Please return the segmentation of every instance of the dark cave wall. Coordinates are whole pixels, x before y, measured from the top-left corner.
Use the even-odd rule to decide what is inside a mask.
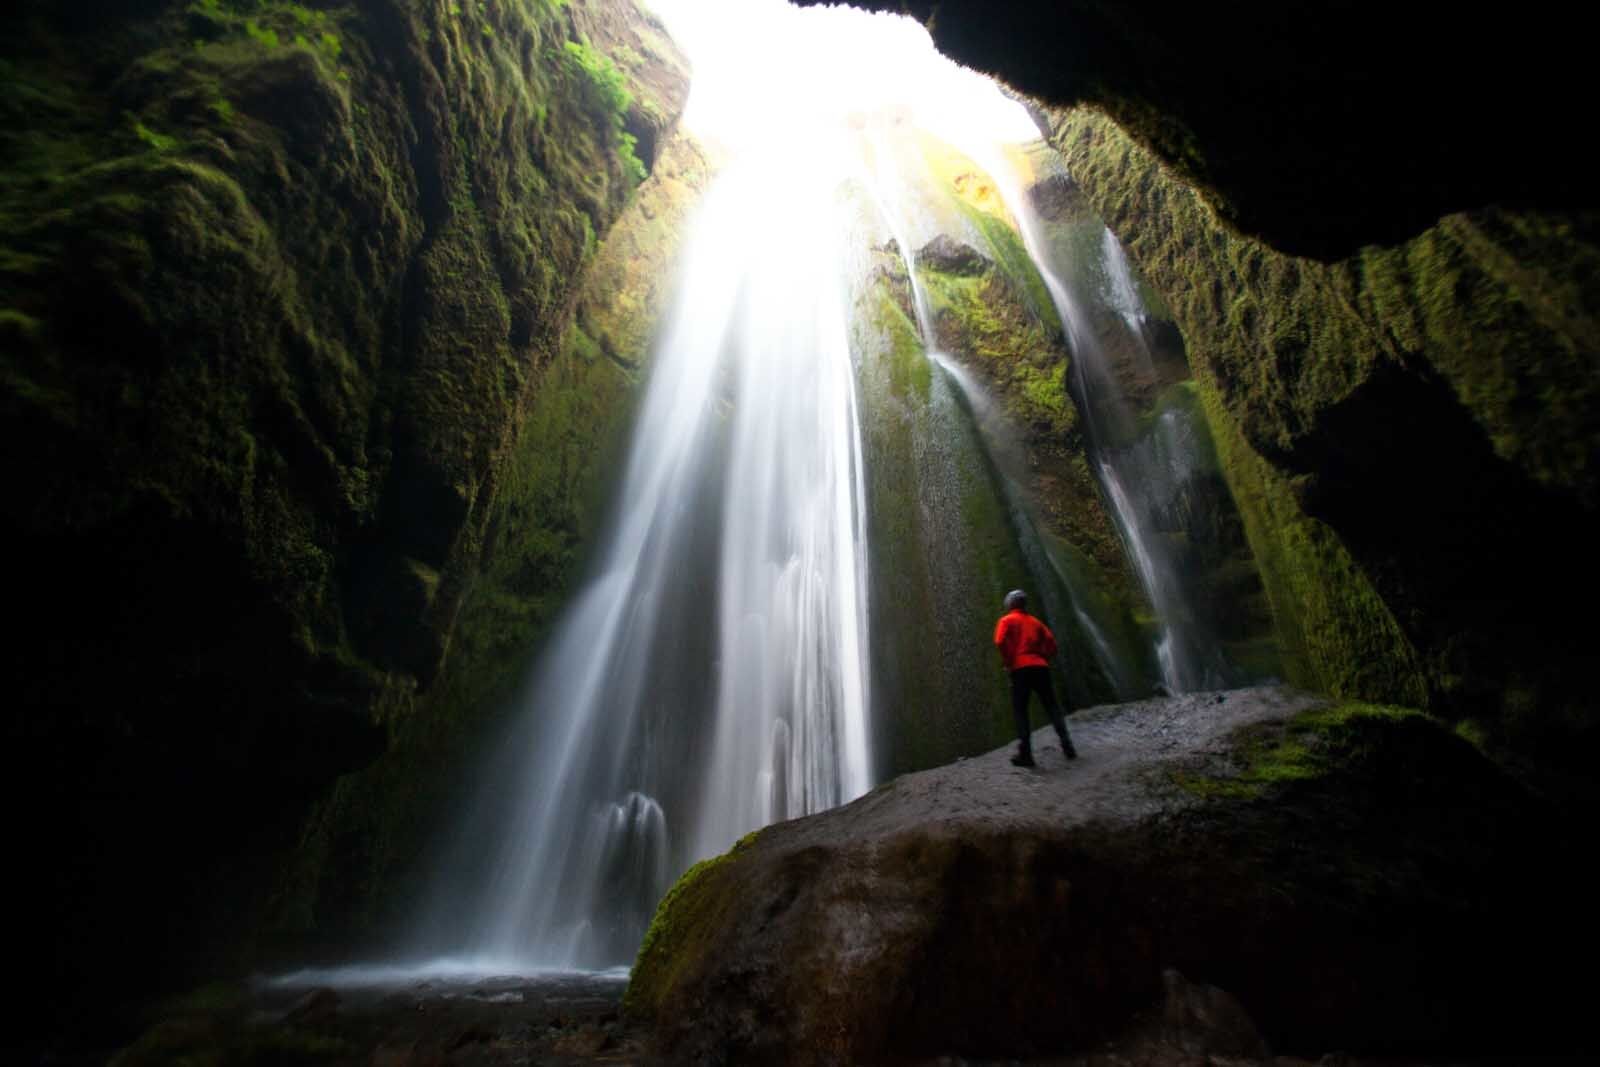
[[[1326,260],[1343,258],[1367,243],[1390,244],[1414,236],[1444,215],[1492,203],[1565,211],[1594,205],[1593,186],[1583,168],[1512,146],[1567,143],[1571,120],[1563,102],[1588,98],[1589,43],[1565,6],[1546,0],[1520,6],[1513,12],[1328,0],[1291,4],[1254,0],[1224,5],[1171,4],[1155,0],[861,0],[856,7],[909,14],[928,26],[937,48],[957,61],[1000,78],[1022,94],[1058,106],[1088,105],[1103,111],[1190,184],[1230,226],[1293,254]]]
[[[19,567],[11,598],[19,631],[8,643],[7,782],[32,870],[27,945],[64,980],[182,957],[234,958],[282,850],[298,840],[302,815],[338,775],[370,762],[416,719],[467,714],[437,683],[454,662],[457,628],[492,557],[529,419],[552,408],[575,375],[563,369],[583,271],[657,155],[687,91],[678,53],[628,0],[282,2],[278,0],[12,4],[0,18],[0,154],[0,449],[12,498],[0,534]],[[586,447],[531,502],[539,581],[553,598],[576,564],[592,496]],[[576,416],[580,440],[602,439],[613,410]],[[519,625],[535,631],[549,601],[525,607]],[[90,962],[113,942],[125,963]]]

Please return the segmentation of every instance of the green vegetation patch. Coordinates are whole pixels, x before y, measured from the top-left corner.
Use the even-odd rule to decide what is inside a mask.
[[[955,203],[983,236],[989,251],[1001,272],[1021,296],[1022,301],[1046,334],[1051,337],[1061,337],[1063,326],[1048,288],[1028,252],[1019,234],[1004,220],[981,210],[958,198]]]
[[[1393,353],[1362,315],[1356,280],[1346,269],[1287,257],[1230,232],[1200,196],[1165,173],[1154,159],[1101,115],[1078,110],[1057,116],[1052,137],[1093,205],[1119,235],[1142,275],[1166,296],[1188,343],[1195,384],[1222,470],[1261,572],[1290,681],[1340,698],[1392,700],[1409,705],[1426,706],[1428,689],[1419,656],[1375,586],[1332,528],[1304,514],[1289,477],[1262,455],[1264,449],[1289,449],[1323,411],[1342,402]]]
[[[921,272],[942,346],[977,363],[1017,421],[1042,433],[1065,437],[1076,432],[1077,412],[1066,391],[1065,376],[1068,360],[1058,336],[1029,312],[1006,275],[998,269],[973,277],[948,274],[922,266]]]
[[[1399,697],[1411,704],[1425,705],[1427,690],[1415,650],[1359,565],[1354,561],[1334,531],[1303,513],[1287,479],[1249,446],[1202,371],[1195,380],[1221,466],[1240,515],[1271,606],[1285,670],[1293,683],[1340,698],[1381,699]]]
[[[1191,770],[1169,771],[1170,780],[1188,793],[1206,799],[1255,800],[1288,783],[1314,779],[1369,759],[1385,742],[1397,722],[1430,721],[1422,712],[1410,708],[1360,702],[1346,702],[1305,711],[1284,723],[1264,724],[1243,728],[1234,735],[1232,757],[1236,768],[1232,773],[1214,774]]]
[[[611,129],[615,148],[626,176],[636,185],[644,179],[648,172],[636,153],[637,139],[625,129],[627,114],[633,98],[628,86],[628,76],[612,59],[585,41],[564,41],[564,52],[589,105]]]
[[[660,902],[638,953],[624,998],[623,1011],[641,1021],[654,1019],[665,995],[700,965],[709,946],[705,942],[716,933],[733,903],[726,878],[730,865],[759,837],[759,830],[742,837],[728,853],[696,863],[681,876]]]
[[[315,8],[288,0],[194,0],[187,6],[185,27],[193,38],[193,47],[218,59],[226,58],[242,44],[267,53],[290,47],[303,49],[331,62],[339,60],[345,47],[339,31],[341,22],[353,16],[350,8]]]

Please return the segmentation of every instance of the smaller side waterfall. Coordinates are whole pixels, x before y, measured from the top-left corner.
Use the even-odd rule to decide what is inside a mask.
[[[882,137],[874,137],[872,158],[876,166],[863,175],[874,204],[895,242],[908,276],[914,320],[928,360],[953,387],[977,429],[1026,563],[1036,586],[1036,602],[1048,618],[1072,618],[1085,637],[1101,671],[1119,696],[1132,696],[1137,690],[1132,667],[1119,656],[1095,619],[1079,604],[1072,591],[1072,584],[1041,536],[1028,490],[1025,451],[984,384],[940,347],[931,304],[917,265],[910,209],[900,193],[916,186],[899,173],[896,156]],[[952,134],[956,141],[971,141],[957,132]]]
[[[1194,601],[1197,595],[1159,531],[1181,534],[1186,526],[1181,504],[1192,472],[1184,432],[1170,423],[1152,434],[1141,434],[1104,347],[1079,296],[1064,282],[1036,211],[1023,188],[1015,165],[993,144],[967,144],[969,154],[987,168],[1017,225],[1025,248],[1051,296],[1073,356],[1071,386],[1084,420],[1091,457],[1119,534],[1154,613],[1159,631],[1155,651],[1164,687],[1172,693],[1225,686],[1228,671],[1218,641],[1199,620]],[[1120,247],[1107,229],[1101,241],[1102,272],[1112,280],[1105,298],[1149,360],[1141,328],[1145,314]]]
[[[1146,315],[1143,303],[1133,279],[1131,269],[1121,245],[1108,227],[1102,230],[1101,252],[1107,280],[1106,302],[1121,316],[1131,332],[1142,338],[1142,329]]]

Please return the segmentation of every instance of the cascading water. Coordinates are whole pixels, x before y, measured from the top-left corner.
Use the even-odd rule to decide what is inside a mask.
[[[592,967],[626,964],[670,878],[695,859],[719,853],[752,828],[847,801],[869,788],[864,517],[860,446],[832,187],[782,160],[759,154],[734,164],[709,191],[692,232],[670,325],[660,343],[623,482],[619,515],[600,556],[599,572],[562,623],[537,675],[511,758],[488,776],[477,825],[461,835],[499,861],[476,889],[449,888],[430,924],[456,952],[524,967]],[[786,206],[778,216],[765,211],[775,196]],[[760,219],[764,239],[753,239],[752,221]]]
[[[823,809],[860,795],[868,786],[865,518],[860,437],[834,196],[823,159],[809,175],[781,155],[752,165],[751,192],[758,200],[733,207],[752,219],[775,191],[786,209],[768,236],[778,248],[761,241],[745,272],[738,354],[720,585],[720,680],[710,765],[692,839],[696,856],[719,853],[740,834],[767,822]],[[720,189],[707,210],[725,210]],[[696,296],[686,286],[685,309]]]
[[[1137,690],[1132,668],[1118,655],[1094,618],[1071,597],[1071,584],[1038,531],[1028,492],[1023,448],[985,386],[940,347],[927,292],[917,269],[910,216],[914,213],[899,192],[912,185],[898,173],[894,154],[880,137],[872,140],[874,171],[865,175],[874,205],[892,234],[908,274],[914,319],[927,356],[959,393],[979,430],[988,457],[995,466],[1003,496],[1023,554],[1034,577],[1054,579],[1038,583],[1035,603],[1047,618],[1060,618],[1070,613],[1085,637],[1103,675],[1111,682],[1117,697],[1131,697]],[[940,123],[942,136],[963,147],[971,158],[993,161],[1002,157],[1000,140],[976,139],[970,126]]]
[[[864,128],[901,128],[912,111],[979,88],[994,105],[1021,112],[981,80],[938,59],[918,26],[846,12],[809,12],[787,39],[811,35],[819,54],[841,40],[827,20],[858,19],[844,36],[875,61],[912,47],[925,67],[922,85],[872,78],[873,63],[844,64],[861,77],[818,82],[814,68],[774,46],[752,70],[753,52],[719,46],[715,62],[700,63],[696,32],[734,33],[746,19],[799,17],[774,3],[682,7],[672,29],[698,61],[691,115],[716,130],[729,163],[703,201],[680,266],[675,305],[658,346],[620,490],[617,516],[597,556],[596,575],[576,597],[534,672],[520,722],[482,778],[480,799],[456,837],[456,856],[416,939],[418,951],[477,959],[495,968],[594,968],[627,963],[670,879],[696,858],[719,853],[751,828],[849,801],[871,786],[867,517],[861,422],[850,343],[852,296],[866,246],[858,195],[875,172]],[[918,300],[924,335],[932,340],[924,300]]]
[[[1196,602],[1198,596],[1161,533],[1186,529],[1182,509],[1187,486],[1194,476],[1195,432],[1176,411],[1160,414],[1154,432],[1141,433],[1108,355],[1077,296],[1062,279],[1039,218],[1021,184],[1015,165],[991,144],[975,144],[966,148],[995,178],[998,191],[1016,221],[1024,245],[1051,296],[1072,353],[1073,389],[1084,417],[1090,454],[1119,532],[1142,587],[1153,608],[1158,628],[1155,651],[1163,686],[1172,693],[1226,686],[1229,671],[1215,636],[1201,621]],[[1102,273],[1112,279],[1103,298],[1117,312],[1147,362],[1149,356],[1140,328],[1145,314],[1120,247],[1107,229],[1101,243]]]
[[[1142,329],[1146,314],[1125,253],[1109,227],[1103,229],[1100,249],[1107,279],[1106,301],[1123,319],[1129,330],[1142,340]],[[1141,344],[1141,349],[1148,355],[1148,347]]]

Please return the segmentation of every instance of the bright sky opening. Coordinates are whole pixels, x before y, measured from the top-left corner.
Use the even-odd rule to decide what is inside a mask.
[[[734,152],[775,141],[803,142],[822,129],[882,123],[912,125],[952,143],[1016,144],[1038,139],[1039,131],[1020,104],[1004,95],[991,79],[962,67],[938,53],[925,29],[912,19],[841,7],[797,8],[780,0],[648,0],[692,63],[692,89],[683,122],[696,136]]]

